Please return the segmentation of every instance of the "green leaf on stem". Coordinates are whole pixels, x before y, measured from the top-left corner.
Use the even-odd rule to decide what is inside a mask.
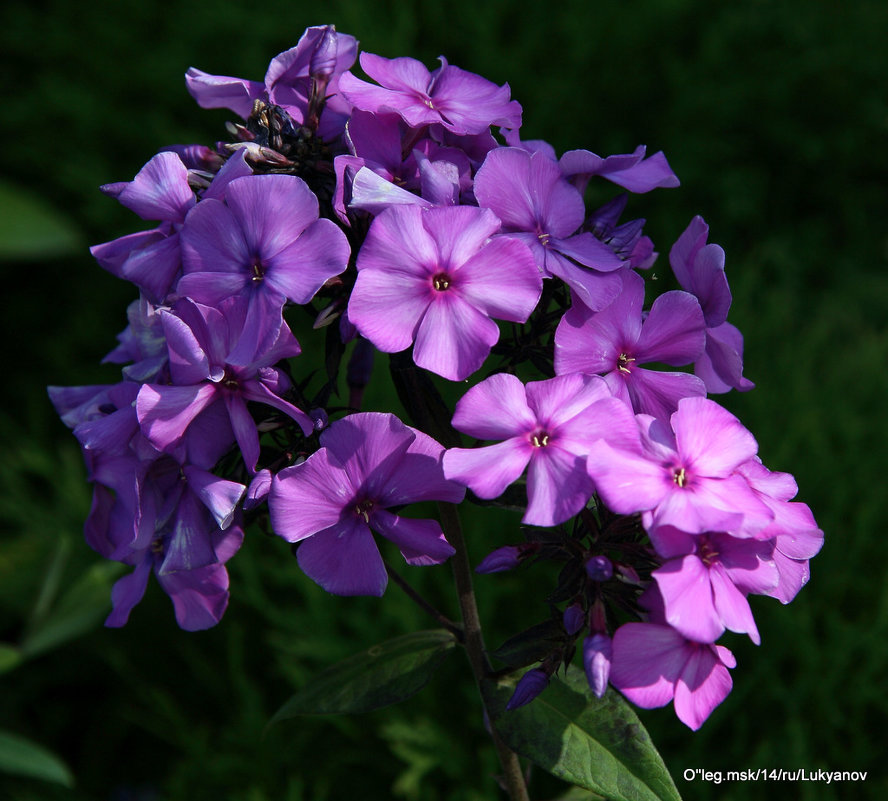
[[[0,730],[0,772],[34,778],[57,783],[67,787],[72,787],[74,783],[73,777],[67,766],[55,755],[41,746],[25,738],[11,732]]]
[[[393,638],[335,664],[312,679],[305,688],[289,699],[276,713],[269,724],[301,715],[345,714],[366,712],[400,702],[414,695],[425,686],[445,656],[457,643],[456,637],[448,630],[438,629],[417,632]]]
[[[514,675],[497,683],[491,682],[484,687],[485,700],[494,728],[508,746],[557,777],[612,801],[681,801],[676,786],[647,732],[627,702],[612,689],[600,700],[590,693],[585,677],[579,670],[569,668],[562,676],[555,676],[546,690],[526,706],[508,712],[505,708],[519,677]]]
[[[568,638],[560,619],[550,619],[530,627],[508,639],[493,652],[492,656],[513,668],[520,668],[541,661],[552,652],[563,646]]]

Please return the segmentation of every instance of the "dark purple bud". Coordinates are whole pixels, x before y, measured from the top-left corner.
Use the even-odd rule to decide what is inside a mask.
[[[364,387],[369,384],[372,373],[376,348],[369,340],[359,337],[356,343],[348,364],[346,378],[347,385],[351,388]]]
[[[609,580],[613,575],[613,564],[604,554],[591,557],[585,564],[587,574],[591,580],[600,582]]]
[[[608,683],[612,657],[612,639],[604,633],[598,633],[584,639],[583,647],[583,660],[584,668],[589,685],[596,697],[600,698],[604,695]]]
[[[581,604],[577,602],[567,607],[564,611],[563,618],[563,623],[566,633],[572,636],[578,632],[583,626],[585,622],[585,613]]]
[[[512,696],[506,706],[506,710],[513,710],[523,706],[529,703],[541,693],[547,686],[549,682],[549,676],[542,668],[536,668],[527,672],[519,681]]]
[[[641,581],[640,577],[634,568],[627,564],[619,564],[617,569],[623,579],[630,583],[640,585]]]
[[[518,546],[503,546],[487,555],[476,568],[475,572],[483,574],[502,572],[514,569],[520,564],[522,552],[522,548]]]
[[[315,408],[310,410],[309,411],[309,416],[312,421],[314,431],[320,431],[327,427],[329,420],[328,416],[325,410],[321,408]]]

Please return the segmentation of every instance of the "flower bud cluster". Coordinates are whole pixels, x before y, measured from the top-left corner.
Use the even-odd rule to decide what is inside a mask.
[[[399,509],[414,502],[472,500],[522,506],[526,542],[498,545],[478,568],[489,574],[547,558],[565,563],[551,604],[560,604],[561,643],[521,680],[512,708],[531,702],[582,639],[582,658],[592,691],[601,697],[609,682],[643,708],[674,702],[678,717],[696,729],[730,690],[731,652],[715,643],[726,629],[759,639],[746,596],[765,593],[788,603],[804,583],[823,537],[789,476],[763,467],[752,434],[707,395],[753,387],[743,375],[742,336],[726,319],[731,302],[721,247],[708,243],[708,226],[696,217],[671,248],[668,258],[678,286],[647,303],[645,274],[658,256],[641,220],[619,222],[629,195],[679,185],[662,152],[600,156],[583,149],[559,155],[547,142],[520,140],[522,110],[508,88],[441,61],[432,72],[415,60],[361,53],[360,66],[372,83],[353,74],[357,41],[328,25],[308,29],[295,47],[274,58],[262,83],[189,69],[187,88],[203,108],[227,108],[240,117],[227,144],[164,147],[130,182],[105,185],[102,191],[157,226],[91,248],[99,265],[138,288],[127,328],[106,360],[124,365],[119,384],[51,389],[52,402],[80,442],[95,490],[85,536],[98,553],[134,567],[114,588],[108,625],[123,625],[153,573],[172,600],[180,626],[194,630],[217,624],[229,602],[226,564],[242,542],[244,514],[268,514],[275,533],[295,545],[299,568],[332,594],[383,594],[388,572],[373,534],[394,542],[409,565],[437,565],[454,553],[438,521],[404,517]],[[408,353],[413,365],[452,381],[476,380],[456,405],[450,424],[477,446],[448,448],[391,414],[358,412],[376,352]],[[294,380],[302,348],[287,323],[286,309],[307,306],[325,333],[330,382],[311,396],[308,378]],[[350,345],[348,413],[331,407],[339,356]],[[585,189],[592,182],[620,193],[598,209],[586,209]]]

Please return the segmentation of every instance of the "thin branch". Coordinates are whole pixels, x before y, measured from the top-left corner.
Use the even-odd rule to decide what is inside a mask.
[[[390,578],[404,591],[407,596],[445,628],[455,635],[460,643],[465,643],[465,633],[460,625],[450,620],[427,601],[387,562],[384,562],[386,570]]]
[[[448,503],[438,503],[445,538],[456,550],[451,560],[463,622],[466,649],[479,692],[483,681],[490,676],[491,668],[486,652],[481,625],[473,588],[471,567],[456,506]],[[490,731],[503,771],[503,782],[511,801],[529,801],[528,790],[518,757],[502,740],[491,725]]]

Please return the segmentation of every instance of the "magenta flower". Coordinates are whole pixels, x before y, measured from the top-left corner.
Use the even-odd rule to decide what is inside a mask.
[[[593,484],[585,468],[585,457],[594,441],[602,436],[635,424],[631,414],[624,404],[610,396],[604,381],[598,377],[573,374],[523,385],[514,375],[500,373],[482,381],[466,393],[457,404],[452,426],[468,435],[487,440],[504,440],[498,444],[474,449],[452,448],[444,456],[444,475],[464,484],[481,498],[496,498],[529,467],[527,483],[528,503],[522,522],[532,525],[551,526],[563,522],[579,512],[592,496]]]
[[[584,222],[585,208],[582,196],[563,176],[559,167],[544,151],[530,153],[523,149],[504,147],[490,152],[475,177],[474,192],[480,206],[491,209],[502,221],[504,236],[522,240],[531,248],[538,267],[545,277],[557,276],[570,285],[590,308],[598,310],[611,302],[620,291],[620,280],[613,272],[625,263],[608,247],[589,232],[577,233]]]
[[[455,134],[479,134],[488,130],[492,125],[517,129],[521,123],[521,105],[516,101],[511,101],[509,85],[498,86],[479,76],[450,65],[442,56],[440,68],[431,73],[420,61],[405,57],[390,59],[364,52],[360,56],[360,64],[365,73],[381,85],[375,86],[357,78],[348,71],[339,80],[340,91],[356,108],[374,113],[396,112],[413,128],[437,123]]]
[[[747,633],[755,644],[760,644],[760,637],[746,597],[747,593],[764,594],[777,587],[778,571],[772,558],[775,543],[752,538],[738,538],[722,533],[707,533],[693,536],[669,527],[660,527],[652,537],[656,549],[666,560],[663,565],[652,573],[662,596],[666,622],[691,641],[714,643],[726,629],[740,633]]]
[[[243,335],[231,357],[233,362],[247,363],[273,344],[281,325],[281,311],[287,300],[300,304],[307,303],[327,280],[345,270],[351,251],[345,235],[332,220],[318,218],[318,200],[301,178],[288,175],[258,175],[238,178],[227,184],[225,202],[215,199],[203,199],[189,214],[181,233],[185,274],[178,283],[177,292],[203,304],[217,305],[225,298],[240,294],[248,300],[248,310]]]
[[[302,570],[327,591],[339,595],[383,595],[387,582],[387,571],[370,530],[375,531],[396,544],[409,565],[426,565],[442,563],[454,553],[436,521],[410,519],[388,512],[389,507],[430,500],[458,503],[464,498],[464,488],[445,479],[441,464],[443,449],[434,439],[406,425],[391,414],[363,413],[348,416],[332,424],[320,437],[322,447],[303,463],[285,469],[274,477],[268,501],[274,531],[289,542],[300,542],[296,557]]]
[[[612,393],[640,413],[666,418],[674,412],[680,399],[689,396],[706,396],[705,386],[699,378],[686,373],[648,370],[640,366],[654,361],[674,365],[688,364],[701,354],[704,343],[703,317],[698,303],[692,295],[679,291],[666,292],[655,300],[647,316],[643,316],[645,281],[635,272],[623,269],[620,274],[623,289],[619,296],[602,311],[594,312],[577,303],[567,312],[556,330],[554,366],[556,374],[575,372],[603,374]]]
[[[663,524],[694,534],[724,530],[738,536],[756,536],[773,518],[773,514],[736,470],[756,454],[757,442],[735,417],[711,400],[694,396],[680,400],[677,411],[671,417],[671,428],[661,420],[641,415],[638,419],[642,426],[641,435],[629,436],[618,445],[616,438],[592,444],[587,463],[598,493],[610,509],[621,514],[645,512],[643,522],[649,531]]]
[[[385,211],[374,220],[357,260],[358,276],[348,307],[348,317],[362,335],[384,352],[404,351],[415,339],[414,363],[452,380],[463,380],[479,368],[500,335],[493,318],[524,323],[541,295],[541,279],[529,251],[522,243],[490,237],[499,230],[499,221],[491,211],[467,206],[423,209],[413,206],[397,206]]]
[[[618,628],[613,637],[613,656],[610,674],[610,682],[633,703],[642,708],[650,709],[663,706],[673,700],[677,718],[696,731],[731,691],[732,681],[727,669],[735,667],[736,661],[730,651],[722,646],[692,642],[671,627],[657,623],[627,623]]]

